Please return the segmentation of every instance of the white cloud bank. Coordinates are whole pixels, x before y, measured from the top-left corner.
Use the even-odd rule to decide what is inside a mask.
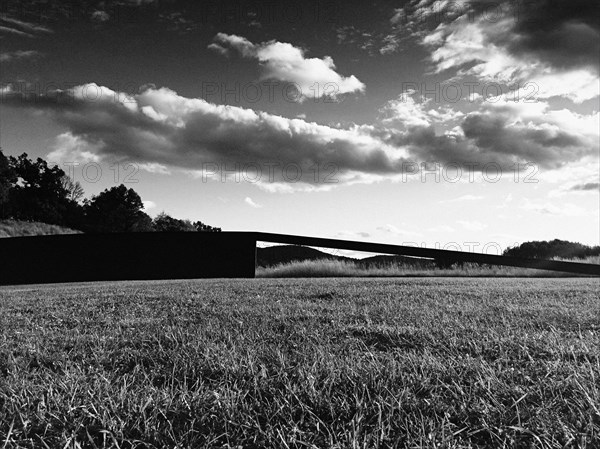
[[[544,102],[521,104],[500,99],[494,103],[482,103],[476,112],[440,120],[441,113],[436,115],[415,100],[408,105],[414,113],[412,118],[401,114],[387,126],[364,125],[341,128],[322,125],[297,118],[292,119],[239,107],[213,104],[202,99],[184,97],[167,88],[146,87],[141,93],[129,96],[95,84],[87,84],[65,91],[57,91],[42,97],[31,98],[6,86],[0,89],[4,106],[33,108],[47,115],[68,130],[57,138],[48,158],[54,161],[97,161],[105,157],[122,162],[134,162],[147,171],[167,174],[172,167],[194,172],[206,170],[221,172],[230,169],[246,170],[246,176],[253,177],[257,167],[262,171],[258,185],[270,191],[287,191],[317,186],[327,188],[346,183],[373,182],[400,177],[404,170],[413,168],[406,163],[425,162],[454,163],[479,169],[492,162],[508,168],[516,162],[532,162],[542,167],[556,169],[585,159],[598,160],[598,114],[582,116],[567,110],[551,111]],[[441,134],[437,133],[433,125],[449,121],[457,125]]]

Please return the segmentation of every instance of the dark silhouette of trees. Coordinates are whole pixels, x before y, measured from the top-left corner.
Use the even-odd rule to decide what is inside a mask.
[[[75,202],[79,202],[84,196],[84,191],[80,183],[72,180],[68,175],[64,175],[61,180],[63,187],[66,190],[68,199]]]
[[[143,212],[143,203],[141,198],[133,189],[129,189],[122,184],[117,187],[113,187],[105,190],[84,203],[85,217],[86,224],[85,231],[90,232],[139,232],[152,230],[152,220],[147,214]]]
[[[78,204],[70,199],[68,192],[63,185],[64,171],[57,166],[49,166],[45,160],[38,158],[34,162],[24,153],[17,157],[9,156],[9,166],[13,173],[8,198],[8,215],[15,219],[45,222],[45,223],[69,226],[77,225],[81,215],[81,211]]]
[[[88,200],[83,201],[84,191],[81,185],[66,175],[57,165],[51,166],[41,158],[32,161],[25,152],[17,157],[6,157],[0,149],[0,218],[6,218],[60,225],[88,232],[129,232],[152,231],[190,232],[198,231],[213,232],[222,230],[199,222],[193,223],[189,220],[176,219],[164,213],[160,214],[153,220],[144,212],[142,198],[133,190],[121,185],[106,190]]]
[[[153,227],[155,231],[162,232],[192,232],[197,230],[195,228],[189,220],[183,220],[174,218],[170,216],[164,212],[162,212],[155,217],[153,221]]]
[[[213,227],[205,224],[200,221],[197,221],[193,223],[193,225],[196,231],[201,232],[221,232],[221,228],[217,227]]]
[[[8,213],[8,208],[9,194],[11,186],[16,182],[16,178],[11,166],[10,166],[8,158],[5,157],[1,149],[0,150],[0,218],[6,217]]]
[[[154,218],[153,223],[154,230],[160,232],[220,232],[222,228],[213,227],[205,224],[199,221],[193,223],[189,220],[176,219],[163,212]]]
[[[551,259],[556,257],[567,259],[582,258],[600,255],[600,246],[591,247],[578,243],[556,239],[551,241],[537,241],[525,242],[518,246],[506,249],[502,254],[508,256],[528,258]]]

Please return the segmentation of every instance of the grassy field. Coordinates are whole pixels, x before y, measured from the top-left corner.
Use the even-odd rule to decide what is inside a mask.
[[[471,263],[456,264],[449,268],[421,267],[414,265],[391,263],[387,263],[374,266],[362,266],[360,261],[328,260],[305,260],[278,264],[273,266],[265,267],[257,267],[255,276],[263,278],[294,278],[317,277],[412,277],[416,276],[423,277],[470,277],[573,277],[573,274],[545,270],[503,266],[488,266]],[[573,262],[596,264],[600,264],[600,257],[596,256],[584,259],[566,260]]]
[[[508,279],[428,278],[424,279],[274,279],[133,282],[0,288],[0,447],[70,447],[243,448],[512,447],[600,447],[600,311],[598,279]]]

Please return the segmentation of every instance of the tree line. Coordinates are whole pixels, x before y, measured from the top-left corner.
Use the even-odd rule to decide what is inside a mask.
[[[539,259],[550,259],[554,258],[573,259],[581,259],[600,255],[600,246],[589,246],[579,243],[556,239],[549,241],[535,241],[525,242],[517,246],[511,248],[507,248],[502,254],[508,256]]]
[[[153,219],[144,212],[143,202],[138,193],[122,184],[108,189],[88,199],[84,198],[84,190],[78,182],[74,182],[65,172],[56,165],[51,166],[42,157],[32,161],[26,153],[17,157],[11,156],[6,157],[0,149],[0,219],[10,219],[28,221],[34,221],[63,226],[89,233],[159,231],[157,232],[180,231],[220,232],[220,228],[210,226],[199,221],[195,222],[174,218],[163,212]]]

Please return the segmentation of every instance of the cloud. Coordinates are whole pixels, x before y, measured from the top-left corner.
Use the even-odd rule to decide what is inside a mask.
[[[294,83],[299,90],[298,95],[300,100],[307,98],[311,96],[318,98],[325,96],[336,98],[340,95],[356,92],[364,92],[366,86],[353,75],[346,77],[338,74],[333,60],[329,55],[322,58],[305,58],[305,50],[288,43],[282,43],[274,40],[256,45],[241,36],[218,33],[209,48],[227,56],[229,49],[237,50],[244,58],[255,59],[260,63],[262,80],[273,80]],[[319,88],[314,88],[316,83]]]
[[[371,234],[367,232],[363,231],[357,231],[343,230],[336,233],[335,237],[339,237],[345,239],[363,239],[370,238]]]
[[[32,23],[12,18],[5,14],[1,14],[0,17],[0,31],[7,33],[19,35],[25,37],[33,38],[36,35],[42,33],[52,33],[53,31],[46,27]]]
[[[0,53],[0,62],[8,62],[14,60],[24,59],[38,57],[42,55],[38,51],[30,50],[23,51],[22,49],[17,51],[9,52],[4,52]]]
[[[246,197],[244,201],[245,203],[254,208],[262,208],[263,206],[254,202],[250,197]]]
[[[562,185],[558,188],[550,191],[548,194],[549,198],[563,197],[567,195],[579,195],[600,194],[600,185],[597,174],[587,181],[578,180],[574,182],[568,182]]]
[[[371,134],[371,128],[355,126],[346,129],[330,127],[299,119],[292,119],[239,107],[212,104],[204,100],[182,97],[170,89],[150,87],[138,94],[131,96],[94,84],[77,86],[70,90],[32,98],[6,87],[3,92],[3,105],[38,109],[46,113],[59,124],[69,129],[53,152],[56,157],[89,152],[101,157],[108,156],[121,161],[150,162],[192,170],[202,170],[208,164],[248,166],[258,164],[262,172],[262,179],[313,184],[322,182],[329,185],[323,175],[315,179],[314,167],[318,167],[325,173],[335,172],[335,181],[342,182],[354,172],[372,174],[399,173],[405,154],[404,149],[392,147]]]
[[[91,143],[87,141],[82,137],[74,135],[70,132],[66,132],[57,136],[50,148],[51,150],[47,157],[48,160],[56,164],[69,163],[80,163],[99,162],[102,158],[97,154],[100,150],[100,145]]]
[[[565,109],[552,111],[546,101],[513,101],[503,96],[491,98],[487,101],[478,103],[475,110],[466,114],[441,114],[439,119],[428,106],[432,100],[420,97],[420,101],[415,101],[415,92],[410,91],[401,95],[398,99],[387,103],[382,110],[387,116],[383,123],[397,126],[386,133],[381,132],[382,139],[393,145],[406,147],[414,159],[443,163],[455,163],[463,167],[475,165],[477,171],[487,164],[496,164],[501,170],[510,169],[516,163],[529,162],[544,168],[557,168],[590,156],[597,158],[600,141],[600,116],[598,112],[588,115],[582,115]]]
[[[220,54],[224,56],[229,56],[229,50],[226,48],[216,43],[210,43],[207,48],[211,50],[215,51]]]
[[[422,104],[417,103],[412,95],[416,92],[414,90],[410,90],[403,93],[396,99],[387,102],[381,110],[381,111],[389,116],[383,122],[395,122],[407,127],[416,126],[428,126],[431,124],[431,120],[424,109]],[[423,102],[427,103],[431,99],[424,99]]]
[[[142,163],[138,165],[138,168],[145,171],[149,173],[166,175],[171,174],[171,172],[165,165],[157,163]]]
[[[411,236],[415,237],[422,236],[422,234],[418,232],[410,231],[398,228],[398,227],[392,224],[384,224],[386,225],[378,226],[376,229],[383,232],[392,234],[396,235],[407,236]]]
[[[92,13],[91,18],[93,21],[100,22],[105,22],[109,20],[110,20],[110,15],[105,11],[99,10],[97,10]]]
[[[0,32],[6,33],[19,35],[25,37],[32,37],[34,36],[30,34],[16,29],[0,25]]]
[[[146,211],[156,208],[156,203],[152,201],[146,200],[144,201],[143,202],[143,209]]]
[[[373,32],[358,28],[353,25],[348,26],[342,26],[335,29],[338,44],[352,45],[356,48],[367,52],[371,55],[374,53],[376,42],[374,38]]]
[[[395,53],[401,46],[403,40],[395,33],[391,33],[386,35],[383,39],[382,45],[379,50],[380,54],[385,55]]]
[[[596,182],[591,182],[583,184],[578,184],[573,186],[568,190],[575,191],[595,191],[597,192],[600,188],[600,183]]]
[[[58,137],[49,154],[53,159],[72,160],[107,158],[121,162],[134,162],[160,173],[174,167],[201,174],[206,168],[248,167],[262,170],[257,186],[270,191],[330,189],[343,184],[368,183],[397,178],[415,162],[451,163],[477,170],[494,161],[512,176],[515,162],[532,162],[542,167],[557,168],[576,161],[597,160],[599,114],[583,116],[567,111],[548,111],[546,104],[514,104],[504,101],[483,104],[477,111],[467,114],[459,125],[440,133],[426,122],[407,125],[400,117],[398,126],[353,125],[345,128],[322,125],[297,118],[291,119],[251,109],[210,103],[202,99],[184,97],[169,89],[147,86],[138,94],[128,95],[94,84],[87,84],[65,91],[56,91],[38,97],[15,91],[13,85],[0,88],[3,107],[25,107],[40,111],[68,130]],[[315,167],[319,168],[319,176],[315,176]]]
[[[600,67],[600,23],[597,19],[598,8],[596,4],[583,0],[567,3],[548,0],[533,0],[529,2],[513,2],[508,0],[494,3],[473,1],[453,2],[425,0],[414,0],[402,10],[402,17],[406,18],[405,32],[419,39],[422,44],[430,50],[430,59],[434,66],[434,72],[439,73],[452,69],[456,69],[459,76],[472,76],[489,81],[509,83],[519,89],[526,83],[535,88],[535,92],[528,91],[540,99],[560,96],[579,102],[594,98],[600,94],[597,78]]]
[[[585,67],[592,66],[598,61],[600,49],[600,24],[598,3],[585,0],[575,0],[567,2],[556,2],[552,0],[533,0],[519,4],[512,30],[516,37],[508,40],[507,47],[511,53],[526,57],[535,56],[557,68],[572,67]]]
[[[388,101],[379,111],[387,117],[382,121],[389,124],[397,124],[404,127],[427,126],[437,123],[447,123],[464,116],[464,113],[445,106],[426,109],[433,99],[415,95],[416,91],[412,89],[408,89],[393,100]],[[416,96],[418,101],[414,100]]]
[[[562,202],[558,205],[550,202],[538,202],[532,201],[527,198],[523,198],[519,206],[520,209],[531,211],[546,215],[564,216],[575,217],[588,215],[588,211],[581,207],[571,203]]]
[[[598,18],[598,4],[584,0],[576,0],[568,2],[559,2],[552,0],[533,0],[526,2],[514,2],[510,0],[501,0],[493,3],[474,0],[463,0],[452,2],[441,0],[412,0],[403,7],[395,10],[391,22],[420,37],[428,36],[431,41],[435,38],[440,42],[445,28],[449,25],[468,22],[474,24],[483,31],[483,36],[488,43],[504,48],[508,54],[521,58],[541,60],[556,68],[587,66],[597,60],[600,47],[600,22]],[[505,29],[509,32],[503,35],[499,31]]]
[[[218,33],[214,38],[215,43],[209,45],[208,48],[220,47],[225,49],[229,47],[238,51],[243,57],[250,58],[257,58],[259,48],[247,39],[243,37],[235,35],[230,35],[223,33]]]

